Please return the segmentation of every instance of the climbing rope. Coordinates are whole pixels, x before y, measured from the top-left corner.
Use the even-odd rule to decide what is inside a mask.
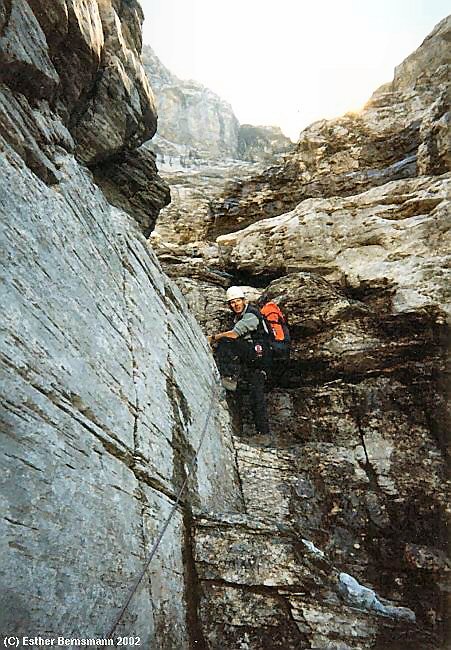
[[[140,573],[134,583],[130,591],[125,603],[116,617],[114,623],[105,639],[111,639],[116,629],[128,607],[144,576],[156,552],[168,526],[180,501],[181,497],[198,457],[207,429],[209,421],[211,416],[217,391],[213,390],[208,412],[196,452],[171,510],[166,520],[149,553],[145,563]]]

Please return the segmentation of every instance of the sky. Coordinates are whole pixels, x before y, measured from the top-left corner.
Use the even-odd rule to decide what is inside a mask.
[[[301,130],[316,120],[335,117],[361,108],[379,86],[392,80],[395,66],[417,48],[437,23],[449,13],[450,0],[281,0],[139,0],[144,12],[143,42],[150,45],[165,66],[181,79],[198,81],[230,103],[240,123],[278,126],[295,141]]]

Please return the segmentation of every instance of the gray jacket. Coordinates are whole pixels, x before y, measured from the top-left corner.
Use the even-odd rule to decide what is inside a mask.
[[[259,320],[257,316],[247,311],[248,306],[247,304],[244,310],[241,314],[235,316],[235,323],[232,331],[233,331],[240,337],[251,342],[252,338],[250,334],[258,329],[259,324]]]

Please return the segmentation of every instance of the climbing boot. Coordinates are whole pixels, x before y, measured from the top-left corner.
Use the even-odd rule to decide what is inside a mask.
[[[269,434],[267,440],[262,446],[262,447],[267,448],[274,448],[275,446],[274,436],[271,434]]]
[[[221,379],[223,387],[228,391],[232,392],[236,391],[237,385],[237,381],[234,377],[228,376],[226,376]]]
[[[259,445],[263,448],[268,448],[275,447],[275,439],[274,434],[270,431],[268,431],[268,432],[264,434],[259,434],[262,435],[263,441]]]

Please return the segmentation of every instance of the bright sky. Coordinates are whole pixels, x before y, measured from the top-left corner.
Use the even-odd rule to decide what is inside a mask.
[[[361,107],[377,87],[393,78],[394,67],[419,46],[435,25],[449,13],[450,0],[286,0],[140,0],[145,15],[143,43],[151,45],[163,64],[181,79],[193,79],[205,85],[231,104],[240,123],[280,126],[287,135],[296,140],[301,130],[317,119],[334,117]]]

